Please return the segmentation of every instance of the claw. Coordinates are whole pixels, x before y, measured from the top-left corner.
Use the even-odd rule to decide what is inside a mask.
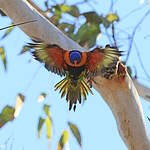
[[[119,79],[124,79],[126,75],[126,73],[127,71],[125,66],[121,63],[119,63],[118,66],[117,74]]]

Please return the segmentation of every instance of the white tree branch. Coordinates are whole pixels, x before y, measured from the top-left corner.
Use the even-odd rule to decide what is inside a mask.
[[[95,80],[95,86],[98,92],[99,92],[110,107],[116,119],[117,124],[119,132],[122,138],[126,144],[129,150],[149,150],[150,148],[149,137],[148,139],[145,127],[144,118],[143,112],[138,93],[134,86],[132,81],[129,76],[130,75],[127,75],[125,80],[120,80],[116,78],[112,80],[107,80],[100,77],[96,77]]]
[[[12,19],[14,23],[27,22],[25,21],[37,20],[36,22],[28,24],[22,25],[19,27],[30,37],[36,37],[41,39],[48,43],[54,44],[61,45],[62,48],[69,50],[75,49],[86,50],[83,48],[78,44],[69,38],[59,30],[48,20],[44,17],[33,7],[32,7],[30,3],[29,3],[25,0],[0,0],[0,8]]]
[[[133,79],[133,82],[140,96],[144,98],[142,99],[149,101],[150,103],[150,88],[147,87],[140,83],[137,79]]]
[[[119,132],[122,138],[129,149],[134,150],[150,150],[150,143],[146,132],[144,120],[142,107],[139,98],[139,96],[134,86],[132,81],[127,74],[125,80],[120,81],[120,80],[116,78],[112,80],[107,80],[99,76],[95,78],[95,82],[94,86],[104,99],[107,103],[111,109],[116,119],[117,124]],[[70,39],[66,36],[60,31],[51,23],[33,8],[27,1],[23,0],[0,0],[0,8],[12,19],[15,24],[20,22],[33,20],[37,19],[39,21],[37,22],[20,26],[25,33],[31,37],[36,37],[41,39],[49,43],[58,45],[65,49],[72,50],[72,49],[85,50],[76,43]]]

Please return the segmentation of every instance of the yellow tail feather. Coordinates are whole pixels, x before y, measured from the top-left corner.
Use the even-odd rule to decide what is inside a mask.
[[[80,104],[81,102],[81,98],[83,95],[83,99],[86,100],[86,98],[89,92],[92,94],[93,94],[90,88],[86,82],[85,83],[84,79],[80,79],[76,81],[78,83],[75,85],[71,83],[75,83],[71,81],[74,80],[67,77],[65,78],[55,85],[55,90],[59,90],[59,93],[61,93],[61,97],[62,99],[65,95],[66,97],[66,99],[69,103],[69,109],[70,111],[72,107],[74,104],[74,109],[75,111],[76,107],[77,100]]]

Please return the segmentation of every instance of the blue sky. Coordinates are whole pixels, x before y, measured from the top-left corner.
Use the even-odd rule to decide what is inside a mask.
[[[39,116],[44,116],[42,108],[44,103],[52,105],[50,109],[54,125],[52,142],[51,143],[51,150],[56,149],[58,141],[63,130],[68,129],[67,122],[70,121],[74,123],[79,127],[83,140],[83,145],[82,150],[89,150],[98,148],[107,150],[112,149],[125,150],[127,149],[119,135],[114,117],[109,107],[98,93],[93,88],[94,95],[90,95],[85,103],[77,106],[76,112],[68,111],[68,105],[64,99],[61,101],[59,93],[54,91],[54,86],[61,78],[49,72],[38,62],[32,59],[32,56],[28,53],[22,55],[18,55],[24,44],[30,40],[19,28],[16,28],[9,36],[2,41],[0,41],[0,46],[5,46],[8,64],[8,69],[5,73],[1,60],[0,63],[0,110],[7,104],[14,106],[16,101],[16,95],[21,92],[25,95],[26,99],[24,106],[18,118],[14,121],[5,125],[0,131],[0,150],[6,150],[6,147],[3,147],[4,143],[10,137],[7,145],[7,149],[22,149],[27,150],[34,149],[38,150],[43,149],[48,149],[48,142],[46,136],[45,128],[43,128],[40,141],[38,138],[37,125]],[[149,5],[140,5],[138,0],[125,0],[127,1],[120,0],[116,0],[114,11],[118,13],[121,19],[121,21],[117,27],[119,29],[124,29],[125,31],[130,33],[141,18],[148,9]],[[149,42],[150,38],[143,38],[150,33],[149,29],[150,23],[150,14],[138,29],[135,38],[136,43],[138,47],[145,67],[148,73],[150,74],[149,59],[150,52],[149,47]],[[142,83],[150,87],[145,75],[140,65],[134,45],[132,51],[128,64],[132,67],[136,66],[139,78]],[[97,0],[97,5],[92,4],[99,13],[106,14],[109,10],[110,0]],[[146,118],[150,113],[149,103],[145,101],[141,97],[141,102],[143,107],[146,123],[148,133],[150,133],[150,125]],[[80,149],[76,141],[70,133],[69,136],[69,144],[71,150],[75,150]],[[39,94],[44,91],[49,95],[43,103],[38,103],[37,100]],[[11,21],[10,19],[0,17],[0,27],[6,27]],[[118,42],[121,46],[122,50],[127,50],[127,40],[122,40]],[[109,42],[105,35],[103,34],[99,42],[102,46]],[[138,11],[127,17],[123,17],[130,11],[138,7],[142,7]],[[34,0],[42,8],[43,8],[42,1]],[[0,36],[2,36],[4,32],[0,31]],[[83,12],[88,8],[84,7]]]

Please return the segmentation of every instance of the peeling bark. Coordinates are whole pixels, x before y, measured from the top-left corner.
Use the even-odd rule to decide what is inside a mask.
[[[119,132],[123,140],[127,146],[131,150],[150,150],[150,143],[146,131],[143,112],[142,108],[137,91],[134,86],[133,82],[127,74],[124,79],[120,80],[118,77],[114,77],[111,81],[103,78],[99,76],[94,79],[94,86],[104,99],[111,109],[115,117]],[[77,49],[83,51],[84,49],[75,42],[66,36],[51,23],[45,18],[26,1],[24,0],[0,0],[0,9],[6,13],[13,21],[15,23],[37,19],[38,21],[34,23],[21,26],[20,27],[28,36],[32,37],[36,37],[41,39],[48,43],[60,45],[63,48],[69,50]]]

